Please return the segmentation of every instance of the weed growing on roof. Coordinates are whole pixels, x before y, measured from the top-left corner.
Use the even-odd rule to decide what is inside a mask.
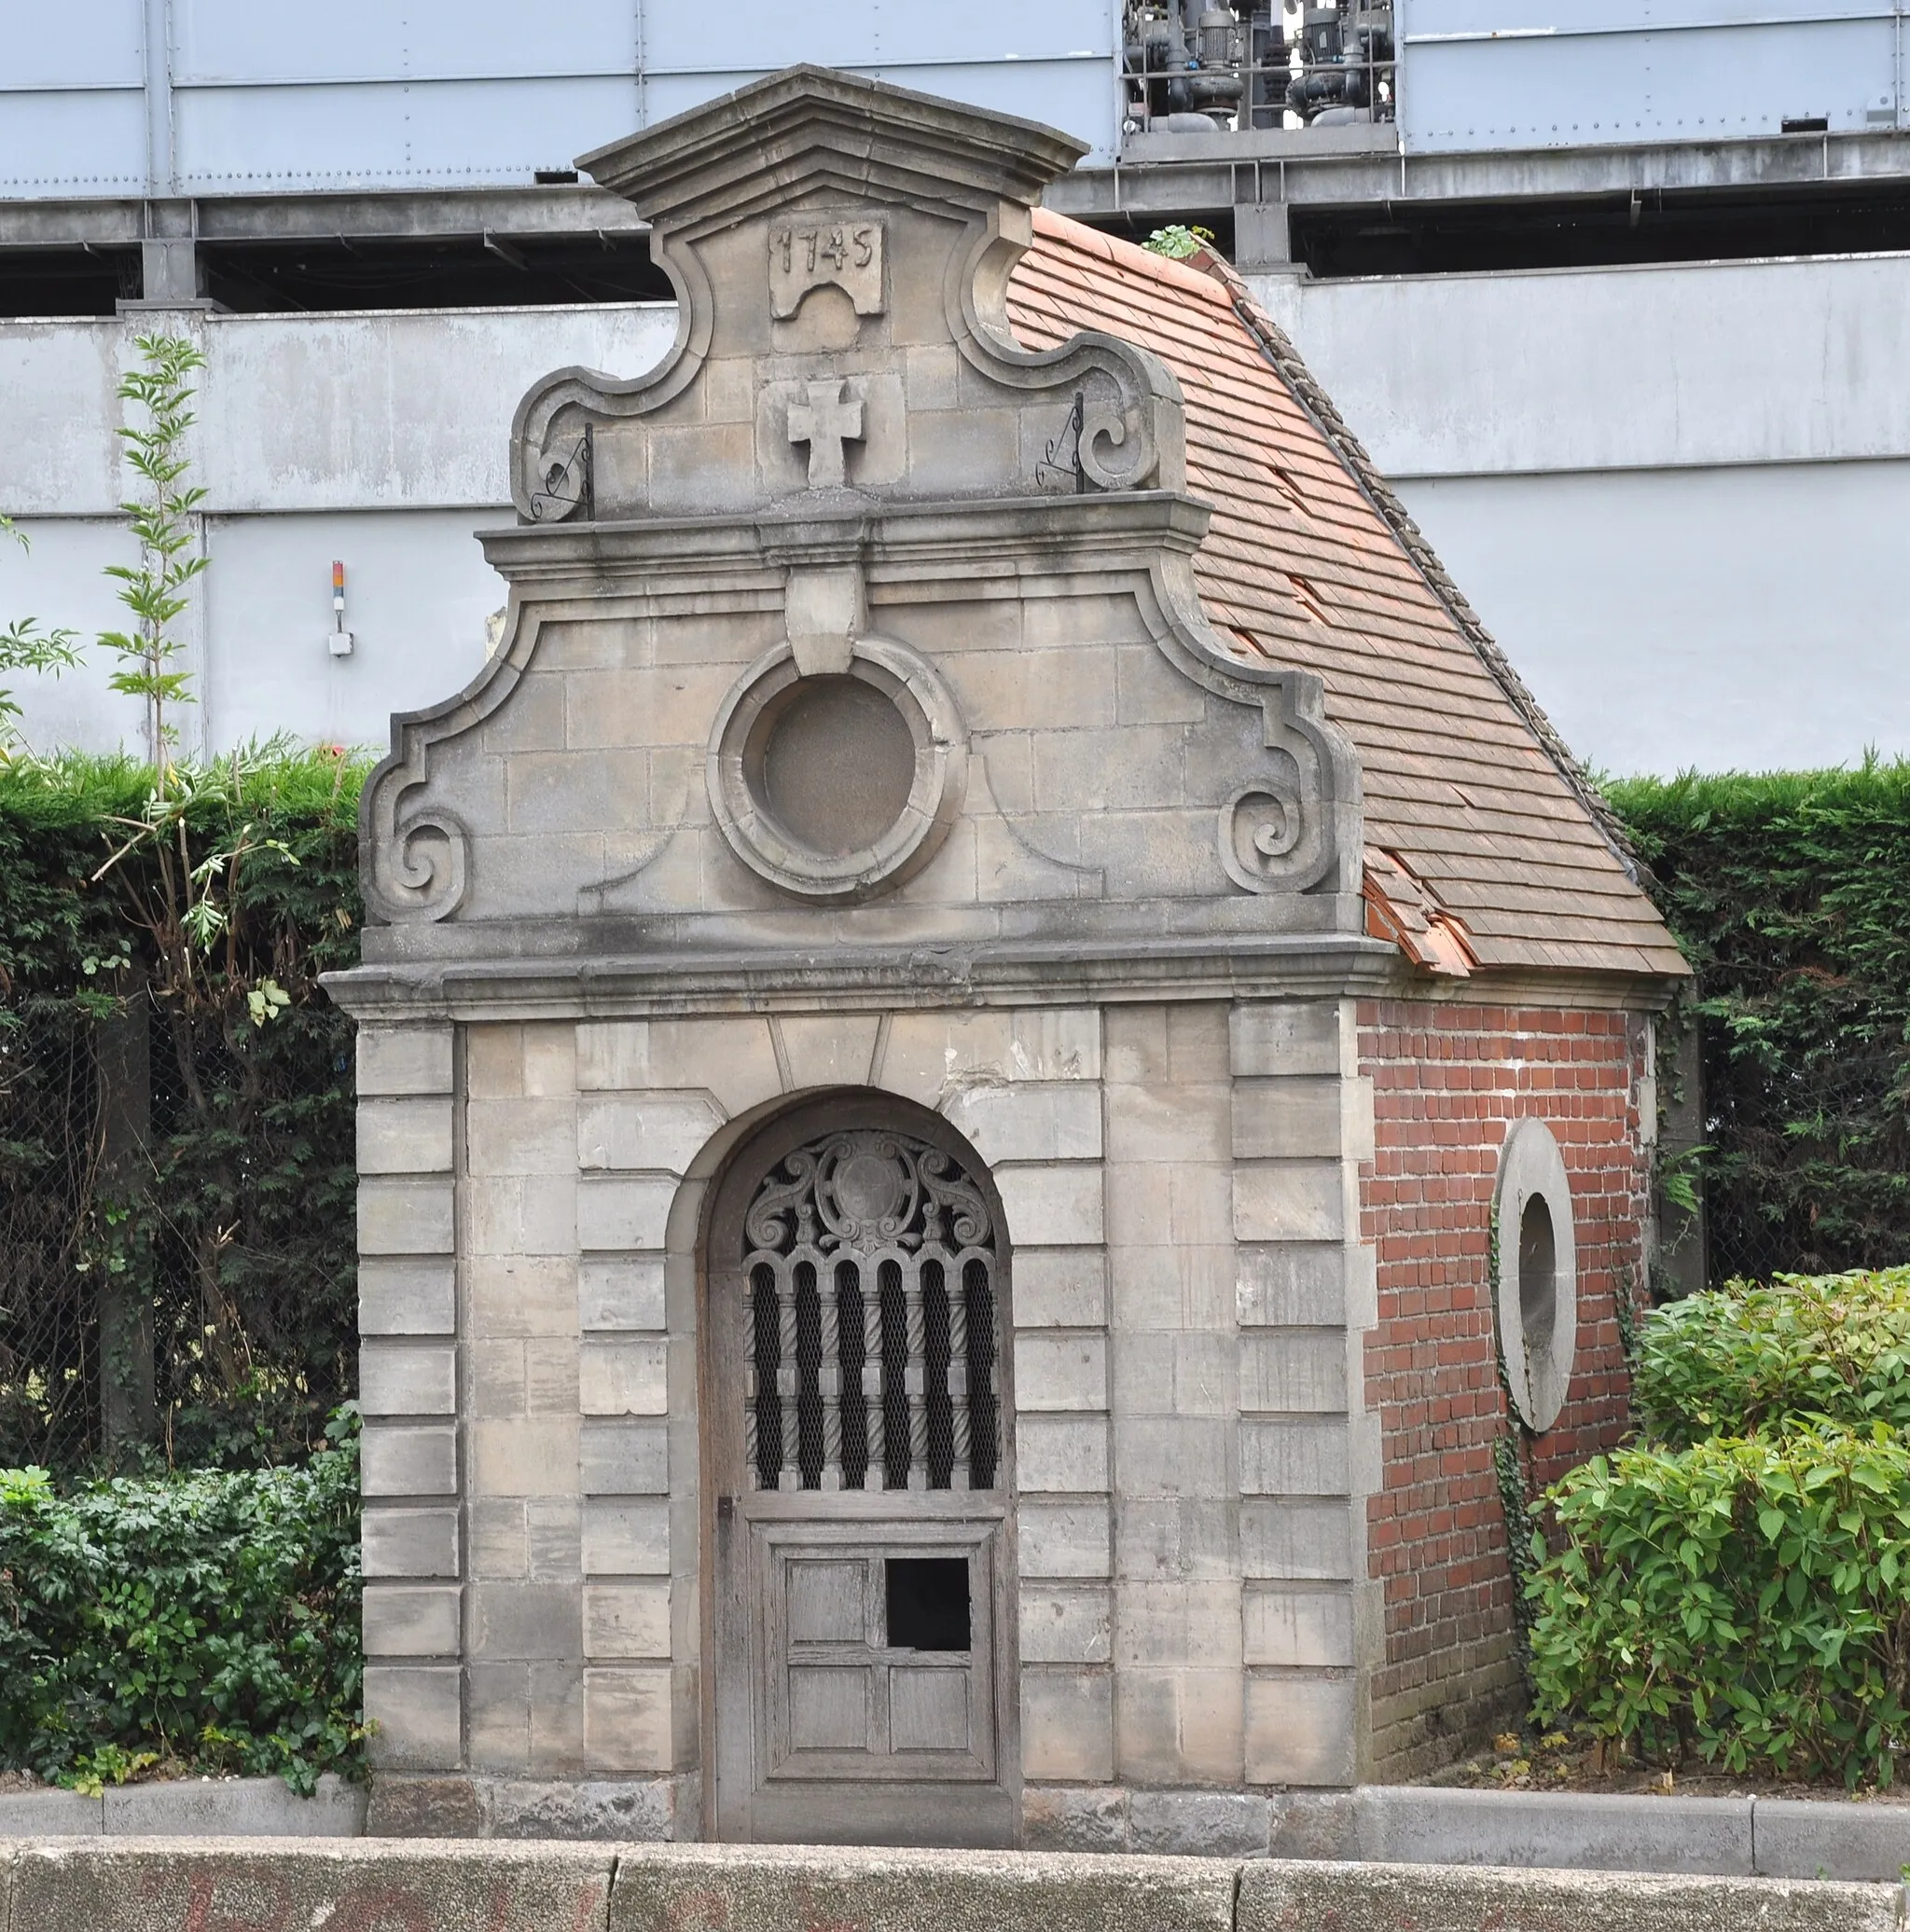
[[[1149,251],[1170,259],[1188,259],[1213,244],[1216,239],[1215,232],[1202,226],[1186,226],[1175,224],[1154,230],[1142,245]]]

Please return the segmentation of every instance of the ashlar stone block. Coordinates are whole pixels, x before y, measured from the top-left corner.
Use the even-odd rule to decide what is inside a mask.
[[[1024,1492],[1105,1492],[1109,1486],[1108,1428],[1105,1420],[1025,1414],[1017,1419],[1017,1486]]]
[[[579,1263],[576,1278],[577,1319],[582,1331],[661,1331],[665,1326],[665,1266],[662,1255],[653,1254],[610,1259],[585,1259]]]
[[[452,1028],[445,1024],[391,1026],[361,1022],[356,1034],[356,1090],[358,1097],[450,1094],[453,1083]]]
[[[1045,1583],[1023,1583],[1019,1598],[1019,1637],[1021,1661],[1025,1663],[1106,1663],[1112,1655],[1112,1593],[1104,1586],[1060,1586]]]
[[[660,1337],[614,1340],[593,1337],[583,1344],[579,1359],[581,1411],[589,1416],[661,1415],[668,1414],[667,1370],[667,1342]]]
[[[584,1753],[587,1769],[601,1772],[665,1772],[673,1768],[672,1705],[672,1673],[668,1665],[597,1665],[584,1670]]]
[[[947,1118],[965,1136],[987,1163],[1098,1160],[1102,1151],[1100,1094],[1093,1083],[1018,1082],[1011,1083],[966,1085],[950,1092],[941,1109]]]
[[[451,1335],[456,1328],[456,1264],[449,1256],[441,1258],[403,1258],[362,1257],[358,1266],[359,1328],[362,1336],[406,1335]]]
[[[1350,1326],[1348,1301],[1348,1253],[1337,1242],[1294,1243],[1242,1246],[1238,1251],[1236,1276],[1238,1319],[1242,1326]]]
[[[1106,1497],[1062,1500],[1027,1497],[1025,1478],[1020,1485],[1024,1493],[1018,1506],[1019,1566],[1022,1578],[1067,1579],[1073,1578],[1104,1579],[1112,1574],[1112,1530],[1110,1508]]]
[[[469,1425],[472,1493],[476,1496],[514,1497],[553,1497],[577,1494],[580,1422],[574,1416],[561,1417],[478,1420]]]
[[[577,1112],[575,1101],[568,1096],[554,1097],[521,1097],[506,1100],[471,1100],[466,1107],[466,1169],[473,1177],[572,1174],[577,1164]]]
[[[469,1585],[468,1625],[470,1654],[476,1658],[519,1659],[561,1659],[577,1657],[581,1645],[581,1586],[563,1583],[478,1581]]]
[[[1245,1079],[1235,1083],[1232,1095],[1232,1132],[1234,1155],[1241,1160],[1340,1157],[1343,1150],[1343,1112],[1346,1104],[1342,1083],[1338,1078],[1289,1078],[1273,1080]]]
[[[460,1573],[460,1517],[455,1508],[411,1508],[381,1506],[368,1501],[361,1516],[361,1562],[366,1578],[456,1578]]]
[[[1233,1071],[1237,1076],[1336,1075],[1342,1071],[1342,1028],[1338,1001],[1282,1000],[1243,1002],[1234,1007],[1230,1018]]]
[[[1023,1670],[1020,1681],[1023,1775],[1031,1780],[1050,1779],[1086,1783],[1106,1783],[1114,1776],[1114,1678],[1106,1670],[1047,1668]]]
[[[575,1335],[579,1324],[579,1265],[569,1256],[506,1254],[471,1256],[464,1263],[469,1298],[470,1332],[475,1339]]]
[[[365,1415],[450,1415],[456,1411],[456,1347],[449,1341],[426,1344],[368,1340],[360,1345],[359,1402]]]
[[[767,1018],[740,1016],[706,1020],[653,1020],[647,1024],[650,1079],[642,1084],[672,1089],[702,1088],[710,1092],[731,1118],[783,1092],[782,1074]]]
[[[671,1568],[669,1500],[662,1497],[593,1497],[584,1500],[582,1517],[582,1560],[584,1572],[590,1576],[667,1575]]]
[[[1238,1665],[1217,1668],[1184,1666],[1123,1669],[1119,1675],[1116,1745],[1119,1773],[1124,1780],[1152,1786],[1237,1785],[1241,1782],[1242,1750],[1241,1676]]]
[[[1243,1599],[1244,1658],[1247,1664],[1289,1667],[1349,1667],[1354,1663],[1352,1592],[1349,1589],[1297,1590],[1249,1584]]]
[[[450,1175],[426,1179],[376,1176],[360,1179],[357,1194],[358,1249],[363,1256],[447,1255],[454,1252],[454,1194]]]
[[[374,1762],[394,1769],[411,1768],[436,1769],[458,1764],[462,1760],[462,1674],[454,1665],[367,1664],[363,1681],[364,1708],[373,1729],[370,1746]]]
[[[727,1117],[711,1096],[704,1092],[654,1091],[638,1095],[619,1094],[589,1097],[581,1104],[577,1111],[575,1160],[582,1170],[686,1172],[697,1154]]]
[[[790,1092],[838,1085],[864,1086],[870,1081],[880,1020],[875,1014],[847,1014],[834,1017],[783,1016],[771,1022]]]
[[[1013,1297],[1015,1320],[1018,1329],[1044,1327],[1092,1328],[1105,1326],[1108,1318],[1107,1260],[1103,1250],[1086,1248],[1052,1249],[1018,1248],[1013,1257]]]
[[[363,1641],[367,1657],[457,1657],[460,1649],[462,1592],[456,1585],[367,1584],[363,1597]]]
[[[1248,1676],[1245,1688],[1245,1772],[1249,1783],[1335,1787],[1353,1784],[1353,1758],[1355,1682],[1352,1676],[1323,1677],[1253,1673]]]
[[[1346,1225],[1345,1171],[1338,1162],[1280,1161],[1239,1165],[1234,1174],[1234,1234],[1240,1242],[1334,1242],[1341,1238]]]
[[[1348,1406],[1347,1339],[1343,1331],[1329,1329],[1253,1329],[1239,1336],[1239,1404],[1247,1413],[1344,1413]]]
[[[455,1432],[450,1427],[367,1425],[361,1435],[361,1487],[364,1497],[454,1495],[457,1491],[457,1456]]]
[[[588,1421],[582,1426],[579,1441],[579,1479],[583,1495],[665,1495],[669,1491],[667,1429],[659,1421]]]
[[[428,1094],[385,1097],[361,1097],[356,1111],[356,1165],[359,1175],[420,1174],[449,1172],[452,1165],[453,1102],[450,1095]]]
[[[1346,1494],[1349,1486],[1349,1455],[1347,1425],[1343,1417],[1330,1420],[1243,1420],[1239,1427],[1240,1489],[1243,1496],[1326,1496]]]
[[[669,1662],[671,1655],[671,1586],[666,1580],[641,1582],[587,1583],[583,1591],[583,1638],[585,1657],[593,1660],[649,1659]]]
[[[1351,1503],[1344,1498],[1247,1498],[1240,1503],[1240,1544],[1243,1571],[1248,1578],[1347,1580],[1353,1575]]]
[[[630,1176],[586,1175],[576,1183],[576,1244],[585,1250],[659,1249],[663,1247],[669,1212],[678,1183],[673,1176]]]
[[[1102,1172],[1100,1164],[1080,1162],[1050,1166],[1005,1166],[995,1169],[993,1177],[1014,1242],[1050,1247],[1100,1245],[1104,1237]]]
[[[1015,1390],[1018,1411],[1103,1411],[1108,1405],[1107,1338],[1100,1334],[1053,1334],[1037,1332],[1017,1333],[1015,1342]]]

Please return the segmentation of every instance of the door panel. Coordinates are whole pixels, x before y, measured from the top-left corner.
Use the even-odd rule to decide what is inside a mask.
[[[813,1842],[948,1844],[1012,1844],[1019,1815],[1010,1471],[1003,1351],[1006,1263],[998,1204],[977,1159],[933,1116],[906,1130],[842,1103],[801,1111],[746,1147],[716,1192],[705,1238],[704,1412],[713,1502],[710,1653],[713,1821],[718,1837]]]

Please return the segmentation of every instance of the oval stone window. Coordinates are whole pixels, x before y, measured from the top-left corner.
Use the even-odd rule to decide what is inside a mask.
[[[915,782],[916,745],[908,724],[886,694],[850,675],[802,678],[768,709],[761,723],[759,761],[752,778],[767,810],[797,844],[826,857],[843,857],[874,847],[903,815]]]
[[[1513,1123],[1502,1149],[1495,1197],[1498,1233],[1498,1325],[1508,1386],[1515,1409],[1528,1428],[1539,1434],[1554,1426],[1564,1404],[1575,1357],[1577,1296],[1574,1220],[1568,1175],[1558,1144],[1545,1123],[1529,1118]]]

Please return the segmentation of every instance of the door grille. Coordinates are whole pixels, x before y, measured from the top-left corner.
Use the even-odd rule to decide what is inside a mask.
[[[742,1271],[753,1318],[746,1389],[747,1464],[761,1489],[992,1489],[1000,1464],[995,1227],[984,1195],[949,1153],[902,1133],[865,1130],[831,1133],[784,1156],[759,1183],[744,1221]]]

